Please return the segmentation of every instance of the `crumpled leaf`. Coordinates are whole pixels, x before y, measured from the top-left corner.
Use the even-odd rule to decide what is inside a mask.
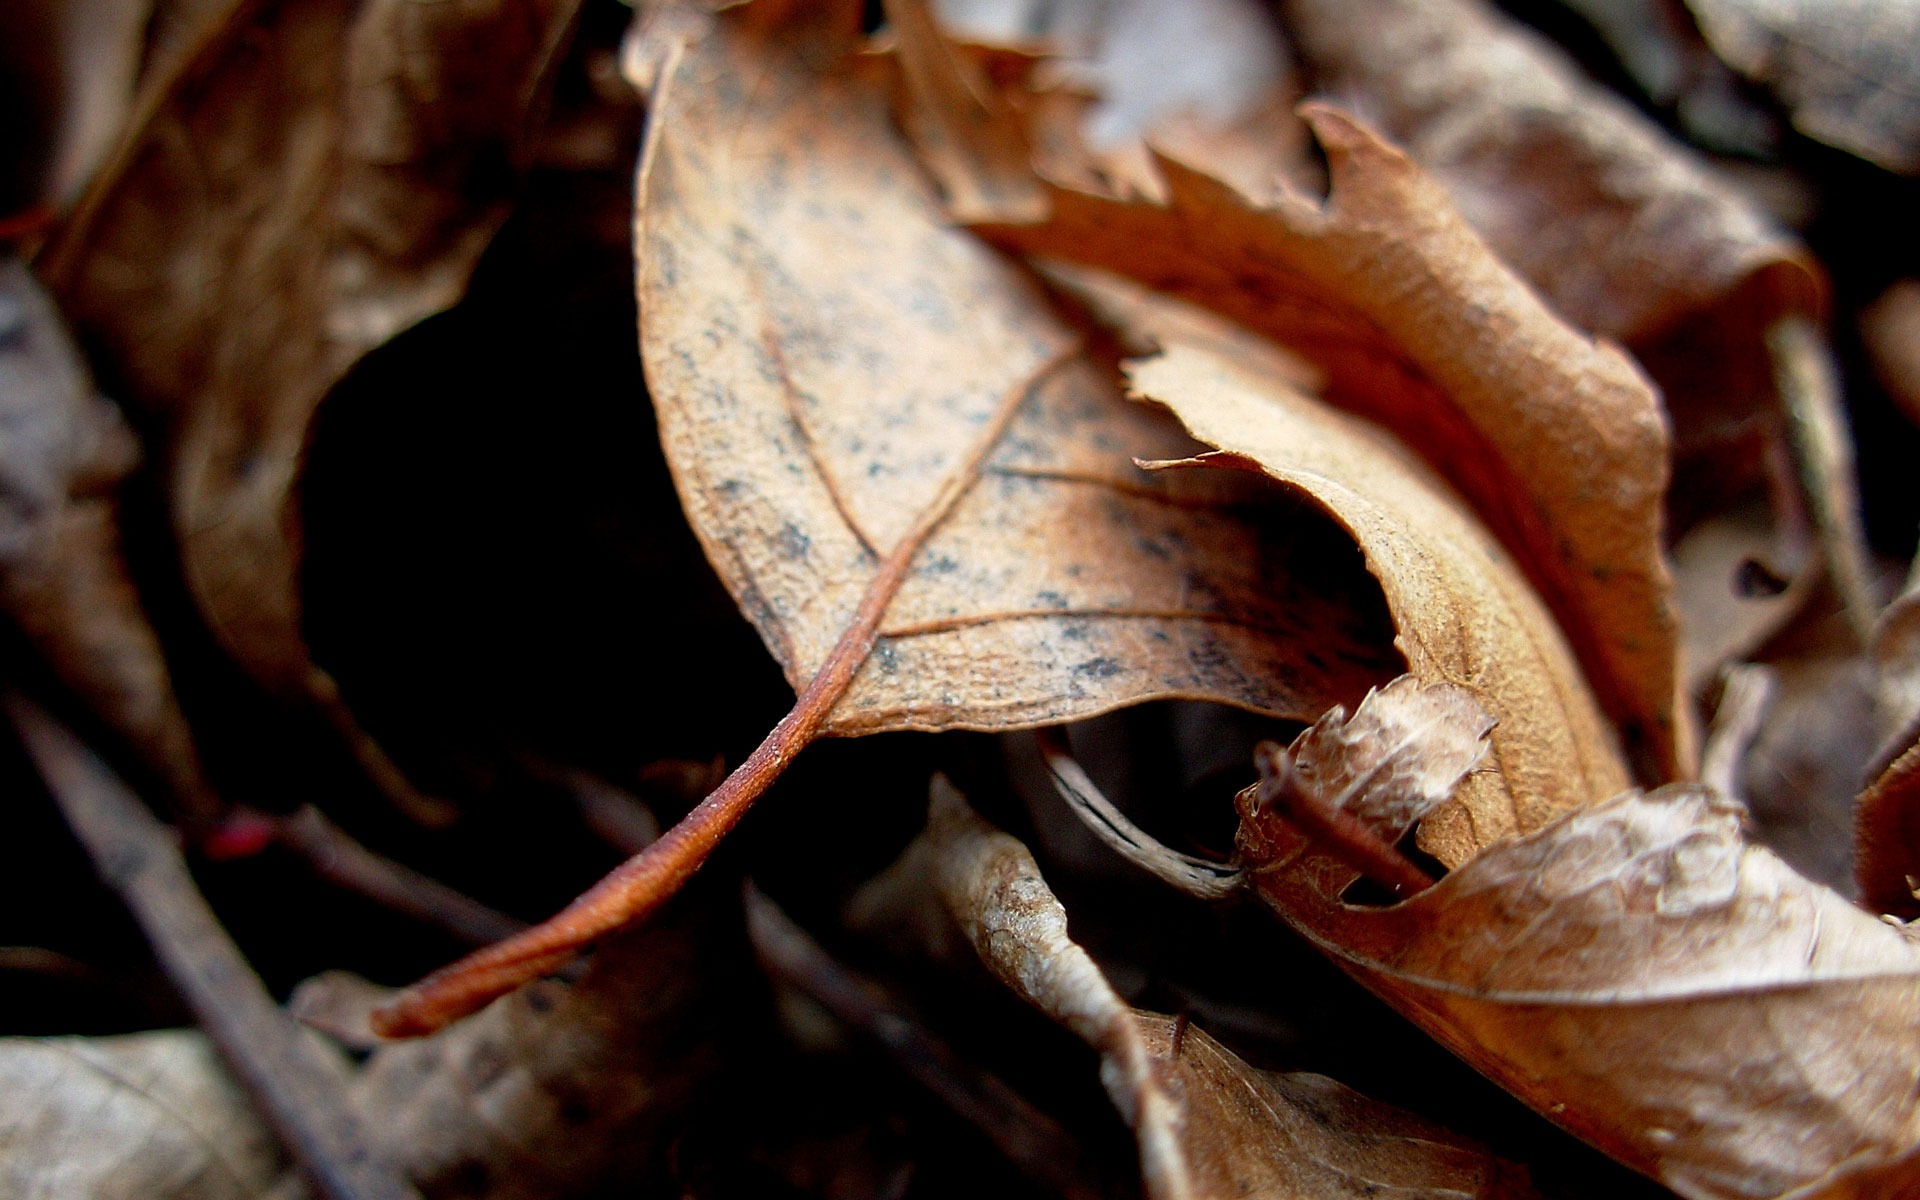
[[[1382,422],[1420,449],[1473,503],[1553,607],[1602,699],[1652,773],[1665,777],[1691,768],[1693,736],[1676,704],[1675,622],[1659,547],[1668,442],[1656,399],[1629,359],[1559,323],[1455,215],[1441,188],[1352,117],[1317,104],[1306,110],[1333,174],[1331,195],[1323,205],[1284,185],[1263,204],[1161,155],[1167,203],[1117,198],[1054,185],[1052,218],[1042,224],[981,226],[987,237],[1012,249],[1107,269],[1215,310],[1301,353],[1326,373],[1326,398]]]
[[[1362,1097],[1325,1076],[1257,1072],[1198,1028],[1127,1007],[1084,950],[1067,936],[1067,915],[1023,844],[981,821],[945,779],[936,779],[925,839],[947,909],[988,967],[1008,986],[1102,1053],[1101,1081],[1138,1138],[1145,1191],[1155,1200],[1243,1197],[1325,1198],[1403,1193],[1427,1196],[1520,1197],[1534,1194],[1523,1170],[1421,1119]]]
[[[1687,0],[1707,41],[1727,63],[1748,76],[1769,85],[1790,110],[1795,126],[1810,136],[1907,175],[1920,173],[1920,70],[1910,50],[1920,39],[1920,5],[1910,0]]]
[[[1920,1027],[1920,942],[1795,874],[1769,851],[1743,841],[1743,807],[1698,787],[1676,785],[1651,793],[1632,791],[1487,849],[1418,896],[1389,908],[1350,908],[1338,900],[1354,871],[1305,842],[1281,814],[1243,793],[1240,850],[1265,901],[1344,968],[1483,1072],[1566,1128],[1688,1198],[1905,1195],[1919,1182],[1920,1108],[1911,1085],[1912,1052]]]
[[[1444,185],[1462,215],[1503,260],[1542,291],[1560,315],[1582,329],[1633,345],[1661,335],[1691,316],[1729,303],[1734,292],[1751,286],[1775,311],[1818,303],[1820,285],[1804,253],[1689,152],[1612,94],[1584,81],[1565,54],[1479,0],[1370,0],[1350,5],[1318,0],[1287,0],[1283,15],[1319,85],[1379,128]],[[1693,397],[1669,393],[1667,403],[1684,407]]]
[[[122,559],[116,489],[138,460],[139,448],[116,407],[98,395],[54,306],[24,266],[9,256],[0,266],[0,372],[0,604],[63,680],[133,747],[168,788],[183,814],[200,821],[212,820],[221,807],[203,772],[190,728],[172,687],[164,655]]]
[[[364,352],[459,297],[473,264],[504,215],[540,112],[549,69],[570,27],[577,0],[475,7],[410,0],[296,0],[271,6],[228,4],[166,70],[145,80],[137,118],[115,160],[42,254],[39,267],[85,339],[104,354],[132,403],[148,410],[166,431],[169,492],[187,581],[217,637],[248,671],[282,696],[310,699],[348,725],[333,681],[312,663],[299,627],[299,521],[293,494],[309,424],[327,391]],[[348,733],[364,762],[398,792],[405,786],[357,731]]]
[[[1141,477],[1132,457],[1186,454],[1192,445],[1170,422],[1127,404],[1035,287],[964,231],[951,228],[887,114],[883,60],[855,58],[850,24],[798,47],[792,31],[759,29],[752,6],[713,16],[670,7],[657,14],[636,49],[634,69],[651,95],[649,141],[640,177],[638,246],[642,352],[663,438],[687,514],[717,570],[798,690],[816,676],[890,556],[937,506],[959,498],[919,551],[879,625],[878,644],[828,721],[842,735],[900,728],[1007,728],[1078,717],[1155,696],[1207,697],[1280,714],[1308,715],[1398,673],[1368,614],[1377,612],[1320,531],[1284,517],[1264,524],[1238,519],[1234,492]]]
[[[94,1200],[252,1200],[268,1191],[285,1166],[277,1143],[237,1084],[226,1074],[205,1035],[193,1030],[165,1030],[113,1037],[0,1040],[0,1087],[9,1099],[0,1109],[0,1193],[12,1197],[88,1197]]]
[[[1318,0],[1289,0],[1284,15],[1320,85],[1371,119],[1444,185],[1468,222],[1573,325],[1628,345],[1660,385],[1675,432],[1674,505],[1682,528],[1763,485],[1770,447],[1794,450],[1839,589],[1864,627],[1875,604],[1862,582],[1864,553],[1845,442],[1826,433],[1841,417],[1840,401],[1803,377],[1819,371],[1827,351],[1808,335],[1824,304],[1825,281],[1806,254],[1704,163],[1611,93],[1587,83],[1567,56],[1480,0],[1369,0],[1357,6]]]
[[[1197,438],[1234,457],[1209,456],[1198,463],[1242,465],[1312,499],[1351,532],[1385,591],[1409,672],[1425,684],[1449,683],[1469,690],[1494,720],[1492,760],[1497,770],[1472,776],[1455,801],[1422,824],[1421,846],[1451,866],[1465,861],[1485,845],[1611,795],[1628,785],[1612,736],[1550,616],[1509,557],[1463,505],[1406,450],[1364,422],[1319,402],[1288,382],[1286,365],[1254,339],[1217,325],[1212,341],[1149,315],[1143,330],[1162,347],[1161,355],[1127,365],[1134,391],[1169,407]]]

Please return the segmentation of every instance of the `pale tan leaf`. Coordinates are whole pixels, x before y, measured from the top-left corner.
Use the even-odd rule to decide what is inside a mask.
[[[39,265],[70,316],[167,436],[167,483],[187,581],[220,642],[257,678],[280,693],[342,713],[334,683],[313,665],[299,627],[299,534],[293,492],[310,423],[327,390],[369,349],[459,297],[476,258],[504,217],[517,172],[524,165],[550,67],[578,6],[574,0],[475,7],[410,0],[295,0],[274,5],[233,4],[143,86],[139,116],[109,167],[43,253]]]
[[[1550,604],[1598,692],[1648,773],[1665,776],[1692,768],[1692,735],[1676,703],[1675,623],[1660,543],[1668,444],[1658,402],[1626,356],[1565,326],[1495,258],[1455,213],[1441,186],[1351,117],[1327,106],[1313,106],[1308,117],[1329,158],[1333,189],[1324,204],[1286,187],[1262,205],[1163,156],[1166,205],[1054,187],[1054,215],[1044,224],[986,226],[987,236],[1014,249],[1109,269],[1211,308],[1299,352],[1325,372],[1328,400],[1381,421],[1419,449],[1467,496]]]
[[[1067,719],[1156,696],[1193,696],[1306,717],[1400,672],[1368,616],[1379,611],[1325,529],[1280,513],[1256,522],[1234,511],[1245,491],[1142,476],[1131,459],[1191,452],[1192,444],[1170,421],[1121,401],[1109,375],[1076,348],[1077,335],[1021,273],[947,221],[888,115],[881,59],[851,57],[852,36],[807,47],[753,27],[745,9],[712,16],[668,8],[637,44],[637,69],[651,93],[651,133],[640,177],[638,246],[642,352],[668,457],[688,515],[713,564],[798,690],[819,672],[890,555],[943,503],[953,506],[927,537],[879,624],[877,645],[828,722],[833,733],[905,728],[1006,728]]]
[[[1126,1006],[1085,951],[1067,936],[1067,917],[1024,845],[980,820],[944,779],[936,780],[925,840],[947,908],[989,968],[1011,988],[1102,1053],[1101,1081],[1138,1138],[1144,1183],[1153,1200],[1270,1197],[1298,1200],[1372,1196],[1519,1197],[1533,1194],[1524,1172],[1440,1128],[1365,1098],[1326,1078],[1307,1074],[1274,1075],[1254,1070],[1201,1030]]]
[[[1790,871],[1774,854],[1742,840],[1742,807],[1697,787],[1675,786],[1648,794],[1633,791],[1486,850],[1427,891],[1391,908],[1352,908],[1337,900],[1352,872],[1328,856],[1298,852],[1298,835],[1276,815],[1242,801],[1241,850],[1250,865],[1293,858],[1291,868],[1256,874],[1262,897],[1348,971],[1489,1076],[1566,1128],[1687,1197],[1893,1196],[1920,1185],[1909,1155],[1920,1142],[1920,1109],[1912,1085],[1912,1058],[1920,1029],[1920,942]]]
[[[283,1168],[279,1147],[237,1084],[228,1077],[204,1035],[192,1030],[165,1030],[110,1038],[0,1039],[0,1088],[8,1099],[0,1108],[0,1193],[10,1197],[88,1197],[92,1200],[251,1200],[269,1189]]]
[[[1352,534],[1385,591],[1410,673],[1423,684],[1451,684],[1469,691],[1493,719],[1491,771],[1472,775],[1453,802],[1424,822],[1421,845],[1448,864],[1459,864],[1486,845],[1612,795],[1627,779],[1612,737],[1551,617],[1512,561],[1460,501],[1413,456],[1378,429],[1318,402],[1287,382],[1284,364],[1273,364],[1254,339],[1200,341],[1163,321],[1143,327],[1164,349],[1160,356],[1130,363],[1128,374],[1137,393],[1168,406],[1199,439],[1236,457],[1200,460],[1246,466],[1319,503]]]
[[[1769,85],[1790,110],[1795,125],[1806,134],[1907,175],[1920,174],[1920,70],[1911,51],[1920,38],[1920,4],[1910,0],[1686,0],[1713,49],[1736,70]]]

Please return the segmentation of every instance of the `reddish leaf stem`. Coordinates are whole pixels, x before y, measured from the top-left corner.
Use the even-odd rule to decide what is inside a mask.
[[[1257,794],[1259,804],[1272,808],[1311,839],[1318,849],[1390,891],[1402,900],[1432,887],[1434,879],[1394,846],[1382,840],[1353,813],[1329,803],[1326,798],[1298,785],[1298,777],[1290,771],[1269,774],[1263,767]]]
[[[880,621],[906,578],[919,549],[976,482],[989,454],[1026,398],[1078,348],[1073,345],[1045,362],[1003,398],[976,442],[913,525],[881,562],[844,631],[792,708],[743,762],[711,793],[655,843],[627,861],[549,920],[430,974],[372,1014],[374,1031],[385,1037],[420,1036],[434,1032],[517,987],[556,970],[591,941],[648,915],[673,896],[802,749],[818,736],[878,641]]]

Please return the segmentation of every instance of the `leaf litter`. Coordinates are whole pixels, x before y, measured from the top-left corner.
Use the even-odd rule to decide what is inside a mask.
[[[65,686],[180,814],[230,854],[298,817],[233,822],[199,761],[208,655],[329,716],[372,778],[422,816],[510,828],[490,866],[438,833],[368,822],[369,838],[433,868],[334,872],[408,921],[456,909],[513,928],[520,880],[576,891],[598,827],[630,854],[656,827],[630,796],[651,795],[667,832],[559,915],[403,990],[316,983],[298,1006],[365,1061],[329,1059],[378,1159],[429,1195],[573,1196],[622,1185],[666,1195],[1124,1194],[1131,1161],[1147,1195],[1533,1195],[1527,1165],[1554,1195],[1622,1194],[1595,1157],[1510,1113],[1480,1127],[1435,1077],[1396,1085],[1420,1116],[1363,1099],[1328,1078],[1256,1070],[1236,1042],[1306,1000],[1280,990],[1235,1022],[1147,1012],[1193,992],[1131,960],[1127,910],[1034,860],[937,782],[930,828],[911,855],[919,926],[959,929],[1010,990],[1065,1028],[1013,1018],[948,959],[914,969],[884,956],[841,902],[910,836],[918,785],[945,768],[996,814],[1006,785],[985,734],[1043,728],[1052,771],[1132,860],[1213,897],[1247,892],[1425,1034],[1600,1152],[1684,1196],[1902,1196],[1916,1179],[1912,939],[1914,844],[1912,602],[1886,609],[1886,488],[1858,494],[1848,420],[1888,421],[1901,447],[1902,278],[1920,273],[1896,248],[1870,271],[1817,222],[1814,257],[1705,160],[1502,14],[1467,0],[1373,0],[1363,5],[880,5],[832,5],[644,3],[623,53],[614,12],[291,1],[162,7],[125,117],[109,71],[44,217],[7,221],[131,421],[100,400],[49,310],[8,335],[4,494],[16,536],[2,580],[35,691]],[[621,165],[618,61],[647,104],[633,208],[640,365],[682,518],[798,702],[706,799],[646,789],[647,762],[535,762],[512,775],[622,796],[619,826],[502,799],[503,777],[412,751],[461,805],[429,804],[349,711],[308,630],[300,475],[315,414],[354,364],[461,294],[534,160]],[[1058,727],[1140,704],[1167,706],[1221,768],[1149,817],[1130,808],[1169,777],[1134,751],[1118,806],[1064,753]],[[779,986],[764,1004],[730,879],[750,869],[827,948],[761,967]],[[235,1038],[165,903],[129,896],[240,1079],[261,1080],[269,1051]],[[274,1194],[358,1194],[270,1086],[263,1105],[300,1174],[278,1174]],[[34,1187],[75,1169],[135,1179],[107,1147],[8,1159]],[[1791,55],[1771,79],[1806,130],[1840,134]],[[270,1137],[230,1092],[213,1153],[258,1156]],[[1773,70],[1734,45],[1720,4],[1695,6],[1705,42],[1750,76]],[[1850,203],[1791,141],[1772,176]],[[1851,855],[1868,909],[1846,900],[1845,810],[1871,774]],[[724,744],[751,746],[754,681],[740,678]],[[170,571],[214,639],[182,646]],[[116,118],[126,126],[77,201],[72,187]],[[1828,311],[1865,329],[1880,392]],[[951,40],[944,17],[1014,36],[1001,46]],[[895,973],[919,1008],[844,982]],[[709,585],[677,567],[648,586],[691,596]],[[432,950],[373,970],[395,982],[443,957]],[[226,908],[250,954],[268,953],[251,915]],[[1009,1130],[1057,1129],[1058,1161]],[[733,827],[771,789],[786,814]],[[138,511],[164,496],[175,544]],[[1066,931],[1104,929],[1098,966]],[[211,885],[251,868],[195,861]],[[61,1102],[96,1103],[71,1071]]]

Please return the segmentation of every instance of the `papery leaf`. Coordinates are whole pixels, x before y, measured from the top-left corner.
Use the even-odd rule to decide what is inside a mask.
[[[1137,327],[1164,348],[1160,356],[1128,364],[1135,391],[1170,408],[1196,437],[1232,456],[1201,459],[1200,464],[1233,464],[1258,472],[1319,503],[1354,536],[1385,591],[1411,675],[1423,683],[1462,686],[1497,723],[1491,736],[1494,771],[1469,777],[1457,800],[1422,825],[1421,845],[1453,866],[1490,843],[1606,797],[1627,785],[1613,739],[1550,615],[1512,562],[1461,501],[1404,449],[1367,423],[1326,406],[1288,382],[1286,367],[1257,341],[1214,322],[1216,337],[1206,342],[1188,331],[1204,319],[1189,313],[1186,328],[1148,314]]]
[[[1314,561],[1328,542],[1238,518],[1229,494],[1142,477],[1130,459],[1190,452],[1177,427],[1120,401],[1111,383],[1073,349],[1076,335],[1022,275],[948,223],[889,120],[874,60],[845,59],[827,69],[724,15],[658,66],[639,199],[641,345],[666,450],[690,520],[726,583],[798,689],[817,674],[888,555],[943,496],[963,496],[926,540],[879,625],[877,647],[828,721],[836,734],[903,728],[1008,728],[1079,717],[1155,696],[1191,696],[1306,717],[1395,673],[1350,610],[1351,580]],[[752,90],[718,86],[736,77],[758,80]]]
[[[1324,205],[1287,188],[1264,204],[1162,156],[1168,202],[1116,199],[1056,185],[1052,218],[1041,224],[983,226],[984,234],[1009,248],[1107,269],[1216,310],[1300,353],[1326,372],[1328,400],[1381,421],[1415,446],[1465,494],[1549,602],[1604,702],[1652,773],[1665,776],[1691,768],[1692,736],[1676,703],[1675,621],[1660,544],[1668,442],[1656,399],[1635,367],[1617,350],[1584,337],[1554,318],[1454,213],[1442,188],[1356,120],[1331,107],[1313,106],[1308,116],[1328,156],[1333,183]]]
[[[817,736],[905,729],[1006,729],[1065,720],[1160,696],[1214,699],[1277,714],[1312,715],[1400,672],[1379,598],[1336,531],[1302,509],[1247,519],[1245,487],[1169,486],[1142,479],[1134,456],[1193,449],[1175,425],[1122,401],[1110,372],[1026,276],[949,223],[889,118],[885,59],[861,55],[852,10],[745,5],[718,12],[670,2],[650,11],[629,47],[628,74],[649,96],[649,128],[637,182],[636,249],[642,356],[665,450],[687,517],[714,567],[797,690],[796,704],[686,819],[548,921],[433,974],[376,1015],[385,1035],[424,1034],[564,962],[592,939],[647,913],[687,878],[801,749]]]
[[[1320,1075],[1259,1073],[1199,1029],[1128,1007],[1067,930],[1067,915],[1022,843],[984,823],[944,779],[936,780],[925,840],[947,909],[990,969],[1013,990],[1101,1052],[1101,1080],[1138,1140],[1146,1193],[1155,1200],[1245,1197],[1368,1197],[1401,1191],[1425,1196],[1518,1197],[1534,1195],[1523,1170],[1419,1118],[1367,1099]]]
[[[1793,873],[1772,853],[1743,841],[1741,806],[1696,787],[1674,786],[1647,795],[1634,791],[1488,849],[1428,890],[1392,908],[1361,910],[1338,901],[1351,869],[1308,848],[1278,816],[1242,802],[1241,848],[1264,899],[1340,965],[1482,1071],[1566,1128],[1682,1194],[1700,1198],[1906,1194],[1920,1179],[1909,1157],[1920,1144],[1920,1109],[1911,1085],[1913,1052],[1920,1034],[1920,942]],[[1268,861],[1292,861],[1286,870],[1258,871]]]
[[[1471,226],[1572,325],[1628,345],[1658,383],[1674,430],[1673,512],[1683,527],[1764,488],[1770,455],[1797,454],[1817,525],[1843,595],[1863,626],[1873,609],[1846,442],[1829,428],[1841,420],[1838,393],[1818,380],[1826,350],[1809,335],[1824,306],[1825,278],[1803,250],[1695,155],[1617,97],[1590,83],[1564,53],[1481,0],[1366,0],[1356,5],[1315,0],[1288,0],[1283,14],[1318,84],[1375,122],[1441,183]],[[1797,515],[1781,505],[1779,541],[1790,546]]]

